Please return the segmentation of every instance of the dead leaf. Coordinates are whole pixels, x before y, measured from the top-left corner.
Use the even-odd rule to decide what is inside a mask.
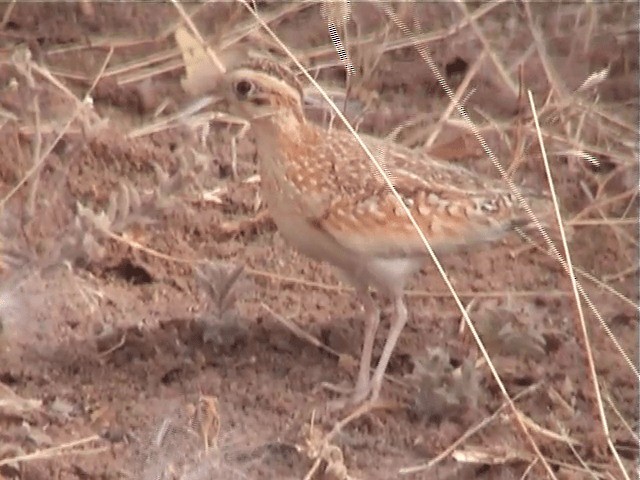
[[[181,80],[181,84],[184,90],[191,95],[198,96],[210,91],[215,84],[220,74],[203,45],[183,27],[179,27],[175,33],[175,39],[181,52],[185,67],[186,73],[186,77]]]

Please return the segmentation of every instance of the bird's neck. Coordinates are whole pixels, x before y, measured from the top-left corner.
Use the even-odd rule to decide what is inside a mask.
[[[297,144],[303,143],[311,128],[301,113],[285,110],[252,121],[252,128],[259,146],[267,146],[278,149],[280,151],[286,150],[286,145]]]

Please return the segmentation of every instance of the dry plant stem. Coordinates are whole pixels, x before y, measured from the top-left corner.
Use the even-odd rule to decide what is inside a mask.
[[[331,39],[334,44],[334,47],[340,58],[344,66],[347,73],[347,84],[349,84],[350,76],[356,73],[353,65],[349,57],[349,55],[345,46],[349,44],[348,39],[346,25],[343,28],[343,35],[345,39],[343,42],[338,33],[336,24],[332,22],[328,22],[328,29],[330,33]],[[346,98],[344,107],[346,108]]]
[[[517,424],[533,449],[536,455],[541,461],[551,478],[557,478],[518,413],[514,403],[496,369],[477,331],[463,305],[427,241],[420,231],[421,236],[440,274],[450,290],[458,307],[461,312],[474,339],[489,367],[492,375],[515,416]],[[541,224],[537,219],[512,180],[506,177],[506,173],[484,139],[479,133],[477,128],[463,107],[456,104],[458,112],[463,118],[471,129],[484,150],[498,169],[501,175],[507,182],[511,191],[525,209],[529,217],[535,219],[537,228],[542,230]],[[426,47],[414,44],[415,48],[427,64],[450,99],[454,99],[454,93],[451,89],[438,69],[432,57]],[[385,12],[404,34],[412,38],[413,36],[409,29],[387,5],[383,7]],[[389,186],[393,188],[390,181]]]
[[[114,66],[105,72],[104,77],[108,77],[132,72],[118,79],[118,85],[123,85],[154,76],[158,74],[176,70],[184,67],[184,62],[181,57],[180,48],[172,48],[164,51],[151,54],[142,58]],[[238,42],[244,38],[257,27],[254,21],[233,26],[234,30],[223,38],[217,48],[221,51]],[[124,41],[116,39],[108,40],[90,39],[91,44],[95,47],[100,47],[105,45],[117,47],[124,47],[141,43],[147,43],[152,40],[132,40]],[[268,14],[266,21],[270,22],[292,12],[311,5],[311,3],[303,5],[287,2],[282,9]],[[170,26],[160,35],[155,39],[163,39],[174,33],[178,24]],[[163,64],[143,72],[135,72],[137,70],[159,62],[164,62]],[[71,47],[48,52],[49,55],[68,51]],[[197,8],[190,15],[194,16],[201,8]],[[214,37],[206,36],[205,42],[209,41]],[[87,48],[84,44],[74,48]]]
[[[162,64],[156,67],[147,69],[140,72],[136,70],[128,75],[124,75],[118,79],[118,86],[122,87],[130,83],[134,83],[166,73],[174,71],[184,67],[184,61],[176,59]]]
[[[466,449],[457,450],[452,453],[453,458],[463,462],[470,463],[493,464],[498,465],[513,462],[530,462],[538,459],[523,451],[519,451],[515,449],[504,448],[496,450],[482,446],[474,446]],[[599,467],[604,468],[608,465],[594,463],[586,470],[580,465],[572,464],[562,461],[550,458],[549,463],[553,465],[573,472],[586,473],[592,473],[598,478],[608,478],[612,480],[618,480],[608,472],[598,473],[593,470],[593,467]],[[575,477],[565,477],[562,478],[586,478],[583,476]]]
[[[538,462],[538,458],[534,458],[530,463],[527,468],[523,473],[523,474],[520,478],[520,480],[525,480],[528,476],[529,474]]]
[[[618,351],[623,357],[636,376],[640,379],[640,374],[627,353],[624,351],[597,309],[586,293],[583,286],[578,282],[578,290],[583,298],[587,303],[592,312],[597,318],[608,337],[612,340]],[[637,304],[610,286],[589,273],[579,268],[574,266],[574,271],[586,278],[597,286],[619,298],[632,307],[637,310],[640,308]],[[525,233],[520,230],[519,233],[527,242],[535,248],[553,258],[559,261],[565,270],[567,269],[564,263],[564,259],[560,259],[558,251],[549,252],[530,239]]]
[[[247,124],[245,129],[243,126],[242,132],[237,136],[232,136],[230,141],[231,149],[231,158],[232,156],[231,166],[232,180],[236,181],[238,177],[237,162],[237,142],[239,137],[242,138],[249,125]]]
[[[563,136],[555,132],[542,128],[542,132],[545,139],[553,140],[567,145],[576,151],[585,152],[589,152],[590,156],[599,155],[608,158],[613,162],[623,165],[629,165],[629,157],[633,158],[633,154],[627,154],[626,156],[622,153],[620,151],[582,142],[569,137]],[[530,126],[527,126],[531,130],[529,133],[536,135],[535,128]]]
[[[340,353],[323,343],[312,335],[306,332],[293,322],[272,310],[269,306],[262,302],[261,304],[262,308],[268,312],[272,317],[296,336],[301,339],[308,342],[312,345],[336,357],[340,357]]]
[[[640,445],[640,438],[637,433],[631,427],[627,421],[622,415],[616,406],[608,392],[605,392],[605,398],[607,402],[618,418],[628,432],[636,443],[636,444]]]
[[[275,312],[263,302],[261,306],[276,320],[296,336],[301,339],[337,358],[342,357],[342,354],[323,343],[315,337],[302,329],[292,321]],[[408,387],[407,383],[400,380],[385,373],[385,380],[389,381],[396,384],[404,387]]]
[[[587,464],[582,457],[578,452],[573,444],[568,444],[569,447],[571,451],[574,456],[578,461],[585,471],[589,473],[589,476],[593,479],[598,479],[598,477],[593,471]]]
[[[44,151],[34,164],[18,183],[14,186],[0,202],[0,209],[3,209],[7,201],[39,170],[62,137],[63,137],[73,121],[84,106],[83,101],[78,100],[71,92],[47,72],[37,65],[33,64],[33,69],[39,72],[62,90],[69,93],[76,103],[76,107],[67,121],[52,142]],[[89,98],[107,66],[113,54],[113,48],[111,48],[108,53],[100,69],[93,82],[85,94],[84,99]]]
[[[552,197],[556,218],[559,228],[567,266],[570,279],[575,298],[579,322],[576,322],[576,330],[581,333],[589,373],[593,386],[596,397],[596,405],[602,426],[605,438],[613,455],[616,460],[621,471],[626,479],[630,479],[615,448],[611,439],[608,424],[604,410],[594,361],[580,296],[569,249],[560,212],[559,205],[555,190],[543,139],[540,132],[538,119],[535,104],[531,90],[528,90],[528,96],[536,127],[538,134],[538,140]]]
[[[82,100],[78,99],[70,90],[53,75],[49,69],[41,66],[34,62],[31,62],[31,66],[34,71],[38,73],[49,81],[73,101],[78,105],[82,105]],[[97,76],[94,79],[92,86],[85,95],[84,98],[88,97],[99,80],[101,79],[105,69],[113,53],[113,49],[110,49],[105,61]]]
[[[166,39],[169,37],[174,35],[176,30],[183,24],[183,20],[181,15],[180,19],[177,19],[173,24],[169,24],[158,34],[153,37],[156,39]],[[211,3],[216,3],[214,2],[202,2],[201,4],[193,5],[191,10],[189,14],[189,18],[193,18],[201,12],[205,8]],[[181,2],[184,3],[189,3],[187,2]]]
[[[635,206],[637,206],[637,202],[636,202],[638,195],[638,189],[634,189],[634,192],[631,199],[629,201],[624,211],[620,216],[620,218],[626,218],[628,215],[631,209]]]
[[[484,48],[484,51],[489,53],[489,56],[494,64],[503,82],[516,99],[518,95],[518,87],[509,74],[507,70],[499,59],[497,55],[493,50],[488,40],[478,25],[476,20],[470,18],[470,14],[466,4],[461,0],[456,0],[456,2],[478,38],[481,42]]]
[[[465,333],[464,332],[466,324],[463,316],[460,319],[458,331],[458,335],[461,336]],[[470,314],[471,310],[476,302],[477,298],[473,298],[468,304],[465,308],[466,312]]]
[[[567,146],[576,152],[589,152],[590,156],[597,155],[609,158],[614,163],[627,166],[630,164],[630,159],[634,159],[634,152],[625,155],[625,154],[617,150],[577,141],[570,137],[563,136],[553,131],[548,130],[541,126],[542,132],[545,139],[551,140]],[[487,126],[477,127],[478,132],[497,129],[500,132],[507,132],[514,128],[511,122],[500,121]],[[452,118],[447,121],[447,125],[457,128],[466,129],[470,126],[464,119],[460,120]],[[527,134],[536,135],[535,126],[527,124],[524,128]]]
[[[38,98],[36,94],[33,100],[33,104],[35,115],[35,134],[33,140],[32,160],[33,165],[37,165],[41,155],[42,145],[41,118]],[[39,172],[35,171],[33,180],[30,182],[25,211],[25,220],[28,221],[33,218],[35,211],[36,198],[39,184]]]
[[[522,114],[524,110],[524,95],[523,64],[519,62],[518,67],[519,90],[517,104],[517,112],[515,132],[515,145],[512,150],[513,154],[513,159],[506,171],[506,173],[509,178],[513,178],[515,173],[524,161],[525,157],[524,153],[525,147],[525,143],[523,133],[523,127]]]
[[[533,23],[533,17],[530,6],[527,2],[522,2],[527,16],[527,22],[532,35],[534,39],[534,44],[537,50],[539,58],[542,64],[548,80],[549,84],[556,93],[561,97],[565,97],[569,95],[568,91],[560,80],[556,71],[550,61],[542,40],[542,36],[539,30]]]
[[[250,275],[275,281],[336,292],[354,292],[353,288],[344,286],[327,284],[265,271],[260,269],[246,268],[245,272]],[[479,298],[500,298],[508,296],[519,297],[554,296],[568,296],[569,292],[557,290],[547,290],[537,291],[504,291],[482,292],[464,291],[457,294],[462,297]],[[113,240],[127,245],[131,248],[141,251],[149,255],[166,261],[191,265],[197,263],[197,259],[184,258],[168,255],[112,232],[102,232]],[[405,294],[409,297],[422,298],[435,298],[450,297],[450,292],[433,292],[414,290],[406,290]],[[544,250],[529,239],[534,246],[544,252]],[[600,284],[598,279],[591,277],[592,282]],[[635,306],[630,300],[623,296],[620,297]],[[614,290],[611,292],[618,296],[622,295]],[[587,274],[578,270],[583,276]]]
[[[303,480],[309,480],[313,477],[320,466],[322,459],[319,455],[318,457],[315,461],[310,470],[308,471]],[[315,422],[315,410],[313,410],[311,414],[310,427],[310,431],[313,431],[314,426]]]
[[[616,237],[621,246],[624,244],[623,239],[638,247],[636,240],[628,234],[621,228],[617,224],[617,219],[609,219],[601,208],[597,208],[597,211],[602,220],[597,220],[597,224],[609,226]],[[595,198],[583,180],[579,183],[585,194],[592,203],[595,202]],[[634,222],[632,219],[624,219],[622,223],[630,220],[634,223],[638,223],[636,218]],[[625,257],[627,261],[630,261],[628,253]],[[587,222],[590,220],[586,220],[582,222]],[[620,251],[624,251],[621,247]],[[599,196],[599,193],[595,194]]]
[[[411,474],[430,469],[437,465],[445,459],[463,443],[484,428],[493,421],[509,406],[508,402],[504,402],[495,412],[467,430],[466,432],[439,454],[428,462],[424,464],[417,465],[412,467],[407,467],[400,469],[398,473],[402,475]],[[514,402],[532,393],[540,387],[543,383],[539,382],[526,388],[513,397]]]
[[[366,402],[357,408],[350,414],[335,424],[331,431],[327,435],[325,438],[326,443],[330,441],[350,423],[365,414],[377,409],[384,409],[390,406],[395,407],[395,404],[379,402],[374,403]]]
[[[104,78],[116,75],[120,75],[128,72],[132,70],[140,69],[156,63],[165,62],[171,60],[175,60],[180,54],[178,47],[173,49],[154,53],[141,59],[137,59],[114,66],[108,69],[105,73]]]
[[[540,426],[536,423],[529,417],[522,413],[520,413],[524,422],[535,432],[552,440],[565,443],[570,446],[577,445],[582,445],[579,441],[565,435],[559,434],[553,431]]]
[[[123,48],[148,44],[158,40],[158,38],[153,39],[145,38],[136,38],[119,35],[115,37],[93,36],[89,36],[80,43],[73,43],[66,45],[53,47],[46,51],[46,55],[50,56],[91,49],[100,49],[107,50],[111,48]]]
[[[603,212],[600,209],[599,211],[602,216],[602,220],[592,219],[570,221],[566,222],[566,226],[589,226],[612,225],[635,225],[639,223],[638,219],[626,218],[615,218],[605,217]]]
[[[477,73],[485,58],[486,54],[486,50],[483,50],[471,67],[466,73],[463,80],[457,89],[453,98],[449,102],[445,110],[438,121],[434,130],[428,138],[424,145],[427,148],[431,148],[439,135],[444,125],[456,108],[456,105],[460,104],[462,98],[474,77]]]
[[[597,186],[595,194],[596,198],[603,196],[606,191],[606,187],[618,174],[617,169],[613,169],[602,181],[597,181]]]
[[[146,69],[141,71],[136,71],[118,78],[117,85],[120,87],[124,86],[128,84],[137,82],[179,69],[184,67],[184,63],[181,59],[178,59],[163,63],[153,68]]]
[[[121,337],[119,341],[113,346],[106,350],[98,354],[98,357],[105,357],[109,355],[119,349],[125,345],[127,336],[125,331]]]
[[[548,390],[550,398],[554,401],[570,415],[572,416],[576,414],[575,410],[561,395],[555,388],[549,386],[549,390]]]
[[[307,0],[298,2],[282,2],[279,9],[266,13],[261,14],[264,22],[269,23],[273,22],[281,18],[303,10],[318,4],[315,0]],[[245,38],[258,28],[259,24],[250,19],[234,26],[234,28],[230,33],[225,35],[219,45],[219,50],[223,50]]]
[[[584,467],[560,461],[553,461],[553,464],[559,467],[561,467],[574,472],[580,472],[580,473],[593,475],[599,479],[607,478],[611,480],[617,480],[616,477],[613,477],[610,472],[596,473],[592,468],[588,467],[585,471]],[[604,465],[599,465],[597,466],[604,467]],[[585,478],[584,476],[577,478]],[[597,464],[593,464],[594,466]]]
[[[97,441],[102,439],[99,435],[93,435],[88,437],[38,451],[28,454],[2,459],[0,461],[0,467],[17,462],[39,460],[71,455],[80,454],[84,451],[67,451],[78,446]],[[95,449],[99,452],[104,451],[104,449]]]
[[[578,461],[582,467],[584,471],[588,473],[590,477],[597,480],[601,476],[594,472],[584,460],[576,449],[574,445],[568,444],[569,448],[574,456]],[[567,430],[565,429],[561,426],[562,430]],[[557,422],[558,424],[561,422]]]
[[[594,314],[620,354],[638,378],[638,372],[635,366],[630,359],[629,355],[623,350],[617,339],[613,334],[608,326],[584,290],[581,284],[578,283],[577,286],[581,296]],[[629,299],[624,296],[611,287],[605,284],[586,272],[574,266],[574,270],[597,285],[615,295],[619,298],[630,304],[633,308],[638,309],[637,305]],[[520,233],[524,239],[536,248],[554,258],[559,260],[559,254],[556,250],[555,254],[546,251],[521,232]],[[561,397],[556,392],[556,397],[561,400],[571,414],[574,414],[573,409],[571,409]],[[563,268],[567,269],[562,260]],[[614,405],[611,407],[615,409]]]
[[[216,54],[211,50],[191,19],[187,14],[184,9],[181,3],[177,0],[171,0],[171,1],[178,12],[191,31],[191,32],[200,43],[202,47],[206,51],[212,62],[214,66],[218,69],[220,73],[224,74],[226,70],[225,66],[221,63]]]
[[[311,468],[307,473],[303,479],[304,480],[310,480],[313,478],[317,471],[319,469],[323,459],[319,456],[314,462]]]
[[[584,208],[584,209],[573,217],[569,222],[573,222],[577,221],[593,211],[601,208],[605,206],[619,201],[624,199],[628,197],[637,195],[636,189],[632,189],[617,195],[593,203]]]
[[[577,284],[581,294],[593,312],[597,317],[603,328],[618,350],[622,355],[636,375],[638,376],[637,370],[617,341],[617,340],[612,334],[608,326],[604,321],[601,316],[580,284]],[[575,270],[597,284],[603,287],[610,292],[613,293],[631,304],[636,308],[638,307],[632,302],[614,289],[604,284],[591,275],[576,268]],[[471,124],[472,129],[483,147],[492,160],[494,164],[500,171],[504,179],[502,169],[492,153],[484,143],[475,125]],[[563,260],[560,256],[557,250],[544,231],[541,230],[546,242],[550,247],[555,257],[563,266],[567,270]],[[540,129],[538,124],[537,134],[539,134]],[[564,138],[560,137],[561,141],[566,141]],[[553,136],[553,134],[544,134],[549,135]],[[628,196],[628,193],[623,195]]]
[[[235,120],[220,112],[206,112],[197,116],[184,111],[175,113],[151,122],[136,129],[127,134],[127,138],[132,139],[166,130],[180,126],[180,122],[188,119],[194,123],[206,123],[210,121],[221,121],[227,123],[236,124]]]
[[[322,444],[326,446],[330,443],[334,436],[336,435],[350,423],[365,414],[370,412],[375,409],[382,409],[394,406],[395,405],[387,405],[379,402],[374,404],[367,402],[358,407],[350,414],[335,424],[333,428],[322,440]],[[323,459],[318,457],[314,463],[308,473],[305,475],[304,480],[311,480],[320,466]],[[311,425],[313,426],[313,421],[315,414],[315,410],[312,415],[312,421]]]
[[[350,287],[319,282],[274,273],[259,269],[245,268],[245,272],[250,275],[275,281],[335,292],[346,292],[351,293],[355,290]],[[464,291],[458,293],[460,297],[481,298],[500,298],[508,296],[517,297],[560,296],[568,296],[568,292],[557,290],[547,290],[537,291],[498,291],[486,292]],[[152,256],[166,261],[191,265],[197,263],[198,259],[182,258],[165,254],[120,235],[112,232],[102,232],[111,239]],[[409,297],[420,298],[437,298],[450,297],[450,292],[432,292],[416,290],[405,290],[405,294]]]
[[[3,17],[1,21],[0,22],[0,30],[3,30],[9,21],[12,12],[15,6],[16,2],[16,0],[11,0],[11,1],[7,6],[3,15]]]
[[[92,80],[86,76],[86,75],[64,69],[53,67],[49,67],[49,71],[54,76],[77,81],[85,83],[88,83]]]
[[[602,279],[604,282],[608,282],[612,281],[619,280],[625,277],[636,273],[640,269],[640,265],[632,265],[632,266],[619,272],[607,275],[604,275]]]
[[[487,2],[478,8],[466,18],[455,24],[449,27],[432,32],[419,34],[412,39],[403,38],[387,41],[382,51],[384,53],[406,48],[415,44],[413,43],[426,44],[445,39],[459,32],[468,25],[471,20],[477,20],[508,0],[497,0],[492,2]],[[321,46],[298,53],[297,57],[301,62],[305,62],[315,58],[327,55],[333,55],[335,49],[331,46]],[[372,43],[377,41],[376,33],[374,33],[354,40],[350,43],[353,48]],[[322,63],[322,68],[334,67],[342,65],[342,61],[330,61],[332,62]]]
[[[247,274],[280,282],[292,284],[329,291],[348,293],[354,293],[353,287],[316,282],[300,278],[288,276],[257,269],[248,268],[245,270]],[[543,290],[537,291],[533,290],[531,291],[493,291],[489,292],[461,291],[457,292],[460,297],[479,298],[501,298],[509,296],[518,297],[557,296],[565,296],[570,295],[570,292],[555,290]],[[433,292],[418,290],[405,290],[404,293],[407,297],[420,298],[437,298],[450,297],[450,292]]]

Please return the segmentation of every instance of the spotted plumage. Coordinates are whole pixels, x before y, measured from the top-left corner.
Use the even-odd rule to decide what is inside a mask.
[[[364,304],[367,324],[354,400],[377,397],[390,356],[407,318],[403,297],[404,286],[409,276],[421,267],[428,253],[409,219],[358,143],[349,132],[337,129],[326,130],[306,120],[302,108],[302,89],[294,74],[266,60],[241,66],[229,72],[221,86],[229,111],[250,121],[257,144],[263,197],[282,236],[302,253],[335,266],[354,284]],[[439,161],[395,143],[363,135],[363,140],[389,175],[395,188],[413,215],[436,252],[443,252],[478,242],[495,240],[505,234],[511,227],[525,222],[525,216],[504,182],[485,178],[459,166]],[[379,310],[368,291],[372,286],[393,300],[395,312],[388,338],[373,377],[369,375],[372,347],[379,320]]]

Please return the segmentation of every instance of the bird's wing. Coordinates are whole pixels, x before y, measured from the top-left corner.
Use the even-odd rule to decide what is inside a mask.
[[[515,223],[521,222],[523,214],[516,199],[499,181],[488,179],[457,165],[440,162],[406,148],[369,137],[364,137],[367,145],[389,175],[396,190],[434,249],[443,250],[499,237]],[[425,247],[406,213],[360,146],[345,132],[336,131],[328,136],[327,152],[319,152],[320,164],[325,159],[331,159],[333,165],[325,165],[320,176],[316,175],[316,182],[320,182],[319,191],[324,192],[322,206],[310,219],[316,227],[323,230],[345,247],[357,253],[386,257],[426,255]]]

